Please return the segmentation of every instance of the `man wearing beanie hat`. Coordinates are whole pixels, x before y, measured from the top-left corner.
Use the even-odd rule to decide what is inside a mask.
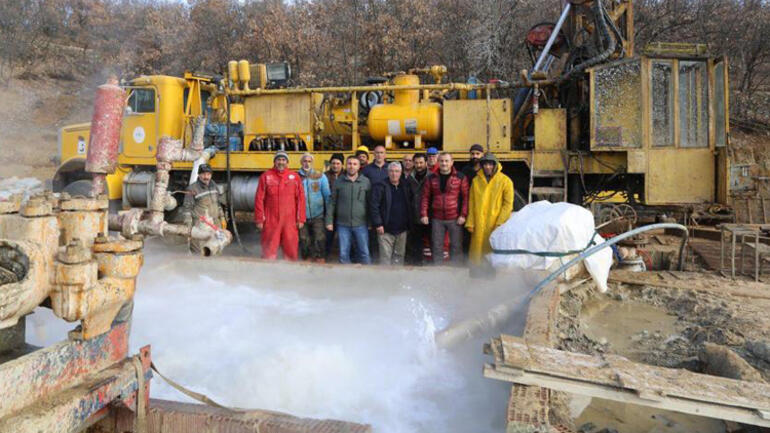
[[[334,153],[330,158],[328,168],[325,174],[327,178],[329,185],[330,189],[332,189],[335,182],[340,175],[342,175],[345,162],[345,156],[341,153]]]
[[[479,144],[473,144],[469,150],[469,155],[470,159],[469,163],[462,170],[463,174],[468,178],[469,183],[471,183],[479,170],[481,169],[480,163],[480,159],[484,156],[484,148]]]
[[[274,155],[274,167],[260,176],[255,199],[255,222],[258,230],[261,230],[262,257],[266,259],[276,259],[279,245],[281,246],[285,258],[295,261],[298,257],[298,230],[302,228],[306,220],[305,196],[300,176],[293,171],[288,169],[289,158],[287,152],[279,151]]]
[[[485,254],[491,251],[489,240],[491,233],[499,226],[505,223],[512,214],[514,199],[514,188],[513,183],[509,177],[502,173],[502,167],[495,155],[487,152],[480,160],[481,169],[477,174],[472,183],[470,195],[470,206],[465,227],[471,234],[471,239],[469,251],[469,260],[474,265],[480,265]]]

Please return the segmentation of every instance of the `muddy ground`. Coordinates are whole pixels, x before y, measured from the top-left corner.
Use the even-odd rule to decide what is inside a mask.
[[[764,380],[770,382],[770,299],[747,298],[683,289],[670,289],[618,284],[614,284],[605,295],[590,287],[574,290],[562,296],[558,326],[560,349],[589,354],[612,353],[623,355],[634,361],[671,368],[683,368],[697,372],[704,372],[704,364],[699,355],[706,343],[713,343],[730,349],[760,373]]]

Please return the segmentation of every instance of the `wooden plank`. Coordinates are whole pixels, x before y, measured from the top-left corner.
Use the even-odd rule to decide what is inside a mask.
[[[770,427],[770,420],[762,416],[763,412],[743,408],[677,398],[665,397],[658,399],[651,399],[644,395],[640,395],[633,391],[621,388],[542,374],[522,370],[508,369],[497,365],[485,364],[484,371],[484,376],[488,378],[517,383],[525,385],[538,386],[558,391],[616,401],[694,415],[709,417],[738,422],[751,425]]]
[[[694,373],[686,370],[665,368],[636,363],[617,355],[594,356],[527,344],[522,338],[503,335],[499,338],[503,347],[503,356],[495,359],[495,364],[490,371],[505,374],[513,382],[528,385],[536,385],[568,392],[574,392],[600,397],[589,393],[586,389],[602,389],[603,394],[609,389],[633,396],[634,401],[645,401],[648,405],[665,403],[684,409],[680,411],[766,426],[770,426],[770,420],[762,420],[756,414],[757,410],[770,411],[770,385],[762,383],[743,381]],[[705,406],[725,409],[709,415],[701,412]],[[523,380],[525,376],[532,380]]]
[[[736,283],[732,281],[726,282],[721,279],[705,280],[700,281],[689,279],[686,275],[678,276],[677,280],[666,278],[657,272],[645,272],[611,271],[608,281],[617,283],[621,283],[633,286],[649,286],[669,289],[690,290],[707,292],[725,295],[759,299],[770,299],[770,290],[767,290],[767,284],[746,281],[741,283],[748,287],[744,289],[734,288],[728,286]],[[667,274],[674,274],[674,271],[668,271]]]

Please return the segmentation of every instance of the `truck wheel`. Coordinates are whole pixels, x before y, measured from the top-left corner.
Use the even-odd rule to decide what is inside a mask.
[[[68,184],[63,188],[61,192],[65,192],[73,196],[88,196],[91,191],[92,187],[92,181],[87,179],[81,179]]]

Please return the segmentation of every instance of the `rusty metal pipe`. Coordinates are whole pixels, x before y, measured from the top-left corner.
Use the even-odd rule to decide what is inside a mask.
[[[92,173],[93,179],[91,195],[95,197],[102,195],[107,191],[105,175],[114,173],[117,165],[121,126],[125,103],[126,92],[119,87],[115,77],[111,77],[107,83],[98,87],[95,99],[85,168],[87,172]]]

